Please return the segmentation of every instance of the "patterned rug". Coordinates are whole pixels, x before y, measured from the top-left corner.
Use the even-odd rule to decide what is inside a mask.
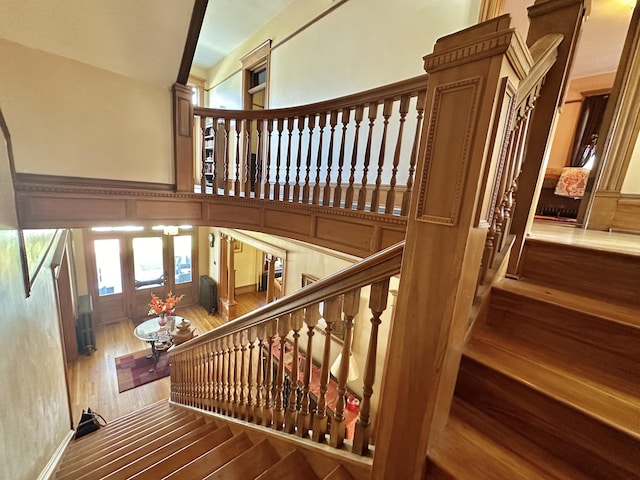
[[[146,358],[146,355],[150,353],[150,348],[144,350],[121,356],[115,358],[115,361],[119,392],[121,393],[147,383],[160,379],[169,375],[170,371],[168,355],[164,351],[160,355],[156,368],[153,372],[149,372],[149,368],[153,367],[153,359]]]

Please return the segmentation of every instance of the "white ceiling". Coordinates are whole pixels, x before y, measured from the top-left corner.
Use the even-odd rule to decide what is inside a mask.
[[[219,62],[245,40],[281,11],[290,5],[295,0],[209,0],[204,21],[194,58],[194,64],[206,69],[210,68]]]

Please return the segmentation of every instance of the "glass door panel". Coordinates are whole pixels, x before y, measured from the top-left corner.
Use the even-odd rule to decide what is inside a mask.
[[[104,296],[118,294],[122,294],[122,279],[120,258],[121,256],[119,239],[106,239],[102,240],[95,240],[94,245],[96,266],[96,270],[98,279],[98,296]]]
[[[174,269],[175,285],[192,282],[192,237],[188,235],[173,236]]]
[[[133,239],[134,281],[134,285],[136,290],[165,286],[165,272],[163,257],[163,241],[162,237],[139,237]]]
[[[93,319],[96,324],[110,323],[127,317],[127,313],[123,281],[123,258],[122,237],[94,239],[90,244],[93,254],[93,261],[90,270],[92,274],[91,288],[93,301]]]

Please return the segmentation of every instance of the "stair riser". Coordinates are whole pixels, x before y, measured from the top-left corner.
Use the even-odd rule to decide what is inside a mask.
[[[606,426],[579,412],[495,371],[489,369],[466,357],[463,357],[455,394],[462,400],[468,402],[481,411],[515,430],[551,453],[597,478],[626,479],[633,477],[637,471],[640,454],[640,443],[620,432]]]
[[[569,371],[592,378],[609,386],[640,397],[640,384],[634,380],[640,377],[640,332],[637,328],[562,307],[499,290],[494,290],[491,301],[491,307],[486,326],[493,332],[508,337],[510,340],[529,345],[551,357]]]
[[[532,240],[527,240],[525,247],[519,274],[528,281],[569,292],[613,302],[619,302],[630,305],[640,306],[640,257],[613,252],[609,252]]]

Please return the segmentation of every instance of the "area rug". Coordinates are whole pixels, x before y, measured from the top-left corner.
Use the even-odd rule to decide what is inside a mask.
[[[153,360],[145,357],[150,353],[150,349],[144,350],[121,356],[115,358],[118,386],[120,393],[167,376],[170,374],[169,360],[166,352],[161,352],[156,368],[153,372],[148,372],[153,364]]]

